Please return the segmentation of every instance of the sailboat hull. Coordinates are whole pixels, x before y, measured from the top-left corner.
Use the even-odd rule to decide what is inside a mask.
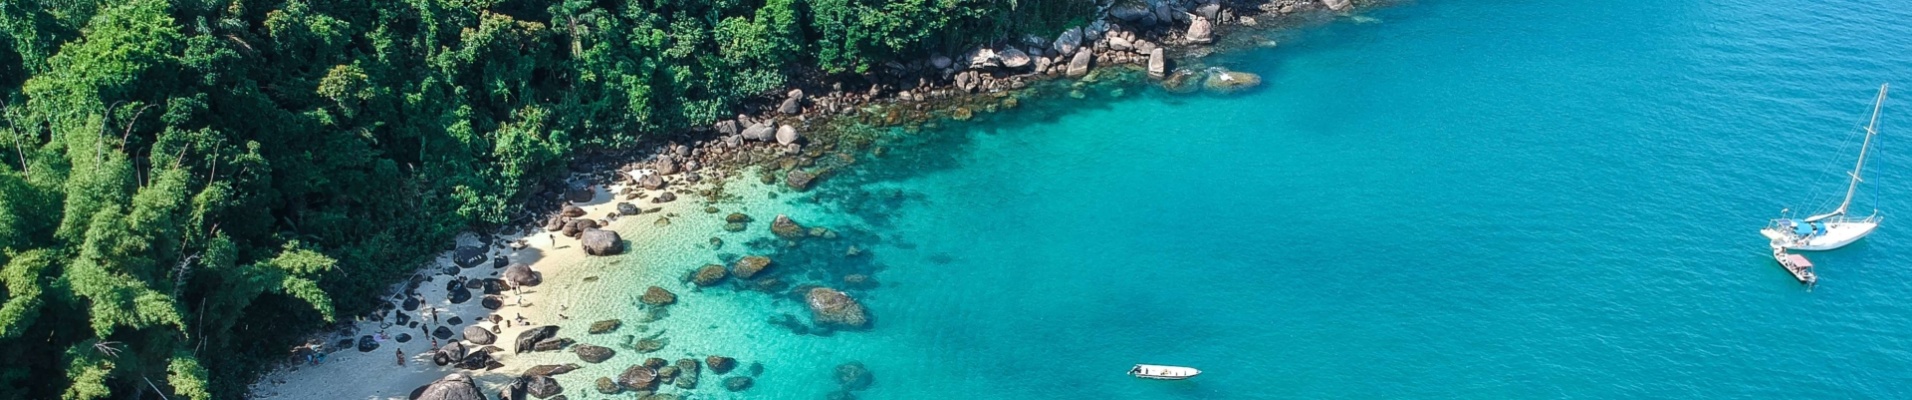
[[[1761,233],[1776,244],[1788,250],[1807,251],[1824,251],[1837,249],[1857,241],[1867,236],[1877,228],[1878,222],[1876,218],[1864,221],[1853,221],[1835,222],[1826,224],[1825,232],[1804,237],[1799,237],[1785,230],[1777,228],[1762,229]]]

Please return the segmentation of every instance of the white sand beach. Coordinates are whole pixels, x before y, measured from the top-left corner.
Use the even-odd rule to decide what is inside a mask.
[[[446,284],[456,278],[440,272],[453,264],[450,250],[419,272],[431,277],[417,289],[426,300],[411,316],[427,329],[433,325],[428,309],[435,309],[440,324],[454,315],[463,319],[464,325],[448,326],[454,334],[451,340],[463,340],[462,327],[471,325],[494,326],[489,320],[494,313],[509,321],[522,316],[529,324],[513,323],[499,332],[495,346],[507,349],[495,355],[504,367],[493,370],[464,371],[452,366],[437,366],[431,359],[432,336],[418,328],[382,327],[383,321],[358,321],[356,335],[375,335],[383,329],[388,336],[406,332],[413,336],[407,344],[386,338],[375,351],[361,352],[354,348],[337,349],[328,347],[347,337],[333,332],[326,336],[329,353],[322,364],[283,367],[268,374],[253,385],[253,398],[299,400],[374,399],[405,399],[412,390],[449,374],[462,371],[472,376],[488,395],[494,395],[524,370],[535,365],[576,361],[575,357],[560,357],[551,353],[511,354],[512,340],[527,327],[557,323],[568,300],[556,295],[562,288],[547,284],[565,275],[568,270],[590,262],[576,239],[537,230],[526,235],[498,236],[499,241],[488,246],[490,255],[507,255],[513,263],[526,263],[544,276],[545,285],[522,288],[522,300],[509,289],[502,294],[504,306],[494,312],[481,307],[482,292],[460,305],[448,302]],[[626,200],[616,195],[624,186],[598,187],[593,200],[580,205],[589,217],[600,218],[616,212],[616,203],[630,202],[645,210],[641,215],[615,219],[608,228],[625,235],[626,252],[645,251],[641,241],[663,239],[660,234],[630,235],[636,226],[652,226],[660,216],[687,215],[704,205],[692,195],[680,195],[678,200],[657,205],[650,200],[666,190],[646,191],[642,199]],[[459,269],[460,276],[472,279],[499,277],[504,270],[486,262],[476,267]],[[467,234],[459,237],[459,246],[484,246],[477,235]],[[524,240],[525,246],[517,251],[498,244]],[[404,351],[404,366],[398,363],[397,351]],[[394,285],[392,294],[404,287]]]

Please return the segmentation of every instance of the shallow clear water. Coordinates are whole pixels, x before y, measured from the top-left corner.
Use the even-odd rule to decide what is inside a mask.
[[[678,292],[683,303],[650,328],[670,331],[669,358],[719,353],[764,365],[756,389],[724,394],[708,374],[700,395],[814,400],[835,389],[830,369],[852,359],[868,365],[877,382],[859,398],[1042,398],[1046,399],[1912,397],[1912,262],[1900,210],[1911,210],[1912,162],[1897,122],[1912,116],[1904,101],[1890,101],[1858,207],[1888,216],[1879,232],[1847,249],[1813,255],[1822,283],[1808,293],[1771,261],[1757,229],[1783,208],[1816,210],[1839,195],[1877,84],[1912,79],[1912,8],[1897,0],[1620,2],[1435,0],[1403,4],[1366,13],[1379,22],[1347,21],[1281,34],[1282,46],[1214,56],[1206,62],[1263,75],[1264,87],[1235,97],[1184,96],[1131,87],[1126,98],[1053,99],[954,128],[895,134],[887,154],[832,176],[813,192],[768,198],[751,182],[732,183],[746,199],[719,204],[757,217],[749,234],[722,233],[715,217],[682,218],[670,228],[682,244],[640,243],[638,253],[601,266],[607,282],[554,292],[589,305],[570,330],[607,315],[630,317],[642,285],[659,284]],[[846,273],[870,273],[881,286],[851,291],[876,315],[873,330],[799,336],[766,320],[787,313],[808,320],[801,303],[786,295],[723,288],[692,291],[677,278],[692,268],[749,253],[777,254],[784,280],[834,285]],[[757,239],[777,212],[844,232],[846,238],[789,248]],[[1191,382],[1141,381],[1122,374],[1133,363],[1189,364],[1207,372]],[[573,398],[594,398],[588,382],[642,359],[623,353],[614,361],[563,377]],[[851,244],[870,250],[865,258],[834,257]],[[701,243],[710,235],[729,242],[715,252]]]

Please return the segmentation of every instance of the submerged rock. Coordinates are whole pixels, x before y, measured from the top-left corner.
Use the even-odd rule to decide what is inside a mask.
[[[806,236],[804,228],[785,215],[779,214],[773,221],[771,225],[771,231],[779,237],[786,239],[800,239]]]
[[[806,295],[806,302],[813,313],[813,318],[818,325],[826,326],[833,325],[854,328],[862,328],[867,326],[868,318],[865,310],[862,305],[841,291],[823,287],[817,287],[808,291]]]
[[[733,268],[732,274],[736,275],[739,279],[750,279],[754,277],[766,268],[771,265],[772,261],[768,257],[760,256],[747,256],[740,259]]]
[[[684,389],[693,389],[697,386],[701,373],[701,368],[697,361],[692,359],[678,359],[674,365],[680,373],[674,383],[678,387]]]
[[[535,351],[556,351],[572,345],[575,341],[568,338],[548,338],[539,341],[532,346]]]
[[[656,389],[657,384],[655,370],[649,367],[641,365],[635,365],[628,368],[618,376],[617,381],[619,385],[628,390],[639,391],[644,391]]]
[[[650,286],[640,298],[641,303],[653,306],[666,306],[672,304],[676,301],[676,296],[667,290],[657,286]]]
[[[1262,82],[1260,76],[1252,73],[1229,71],[1218,68],[1211,70],[1204,83],[1204,88],[1213,93],[1220,94],[1232,94],[1256,87]]]
[[[710,264],[700,268],[693,274],[692,281],[699,286],[711,286],[721,282],[728,276],[728,273],[722,265]]]
[[[733,358],[715,355],[706,357],[705,364],[713,373],[721,375],[727,373],[736,367],[736,360]]]
[[[588,333],[593,334],[599,334],[611,332],[621,327],[622,321],[618,319],[610,319],[608,320],[603,320],[592,323],[588,329]]]
[[[615,355],[615,350],[606,347],[587,344],[578,344],[573,348],[573,352],[582,360],[593,364],[602,362],[609,359]]]
[[[873,381],[873,376],[863,364],[853,361],[838,366],[835,371],[836,380],[842,389],[850,391],[861,390],[866,389]]]
[[[727,390],[733,392],[740,392],[749,388],[754,384],[753,378],[741,376],[736,376],[734,377],[726,378],[724,381],[724,385]]]
[[[602,394],[613,395],[620,393],[622,390],[617,383],[608,377],[599,377],[594,382],[597,391]]]
[[[576,364],[547,364],[545,365],[539,365],[529,368],[520,375],[525,376],[539,376],[560,375],[582,368]]]
[[[788,186],[793,189],[799,191],[803,191],[808,189],[816,176],[806,171],[799,169],[787,172],[785,181]]]

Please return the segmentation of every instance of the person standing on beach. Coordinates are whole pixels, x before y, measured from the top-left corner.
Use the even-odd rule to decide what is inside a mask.
[[[397,365],[402,367],[405,366],[405,362],[404,355],[402,349],[397,349],[396,352]]]

